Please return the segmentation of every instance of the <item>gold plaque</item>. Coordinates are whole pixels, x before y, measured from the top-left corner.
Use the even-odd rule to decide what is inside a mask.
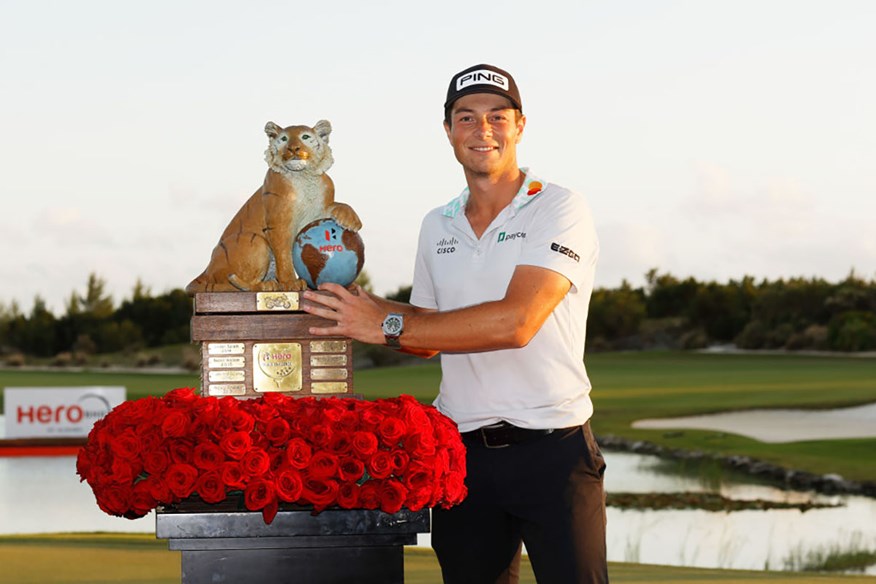
[[[243,354],[245,349],[244,343],[207,343],[207,351],[209,355],[222,355]]]
[[[334,368],[326,368],[324,369],[311,369],[311,379],[316,380],[340,380],[348,378],[346,369]]]
[[[210,396],[229,396],[246,395],[246,386],[242,382],[237,384],[210,384],[208,390]]]
[[[217,371],[209,371],[208,378],[210,382],[241,382],[245,381],[245,372],[241,370],[221,370]]]
[[[347,358],[346,354],[327,354],[323,355],[311,355],[310,361],[311,367],[345,367],[347,363]]]
[[[210,369],[231,368],[241,368],[245,367],[245,358],[242,356],[225,356],[221,357],[209,357],[208,362],[208,366]]]
[[[294,311],[299,309],[299,292],[260,292],[256,294],[256,311]]]
[[[302,366],[301,345],[297,343],[258,343],[253,345],[253,387],[256,392],[295,392],[302,390]]]
[[[316,394],[339,393],[346,393],[349,385],[345,382],[313,382],[311,385],[311,389],[312,393]]]
[[[346,351],[346,341],[324,341],[311,341],[310,346],[311,352],[328,353],[340,353]]]

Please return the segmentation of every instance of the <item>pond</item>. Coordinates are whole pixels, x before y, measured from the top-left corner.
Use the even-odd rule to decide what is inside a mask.
[[[815,502],[839,506],[802,511],[795,509],[722,512],[695,510],[674,510],[608,509],[608,554],[611,561],[721,568],[786,570],[799,568],[803,563],[816,557],[839,552],[876,550],[876,499],[857,496],[828,496],[798,491],[789,491],[754,483],[746,477],[702,477],[685,473],[681,465],[652,456],[608,451],[606,486],[610,493],[717,492],[732,499],[759,499],[792,503]],[[153,513],[135,521],[107,516],[98,509],[89,486],[79,482],[75,472],[75,457],[0,458],[0,534],[75,532],[154,532],[155,521]],[[429,546],[429,534],[421,534],[417,545]],[[870,566],[868,574],[876,574],[876,566]]]

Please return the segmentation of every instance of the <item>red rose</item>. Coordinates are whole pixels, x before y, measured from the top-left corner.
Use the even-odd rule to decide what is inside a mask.
[[[409,452],[418,457],[424,457],[434,455],[436,448],[434,437],[431,433],[417,432],[409,435],[405,438],[404,443],[405,449]]]
[[[132,483],[135,478],[139,475],[139,462],[136,464],[130,461],[116,458],[112,461],[111,468],[111,480],[116,483]]]
[[[350,433],[342,432],[334,432],[333,436],[328,447],[328,450],[333,453],[339,455],[344,455],[348,453],[352,450],[352,437]]]
[[[226,497],[226,492],[225,485],[218,471],[214,470],[201,475],[198,479],[195,486],[195,491],[204,502],[212,504],[222,502]]]
[[[337,481],[329,479],[321,479],[309,477],[304,480],[303,489],[303,499],[307,500],[314,506],[314,510],[318,512],[323,510],[327,507],[335,502],[339,487]]]
[[[332,432],[329,426],[324,424],[315,424],[309,428],[309,437],[312,444],[319,448],[327,448],[332,438]]]
[[[135,460],[141,452],[140,440],[131,428],[129,428],[122,433],[112,437],[111,441],[109,442],[111,450],[115,456],[129,460]]]
[[[352,437],[352,449],[361,458],[366,459],[376,452],[378,445],[378,438],[374,433],[365,431],[356,431]]]
[[[97,503],[101,510],[108,514],[116,516],[123,516],[129,509],[131,494],[131,490],[123,487],[113,486],[101,490],[95,493]]]
[[[359,507],[359,495],[360,487],[356,482],[348,481],[340,484],[337,497],[337,502],[339,506],[345,509],[354,509]]]
[[[270,524],[277,513],[278,508],[278,504],[275,487],[273,483],[264,479],[259,479],[250,483],[244,491],[244,502],[247,509],[255,511],[258,510],[263,510],[263,518],[266,524]]]
[[[294,502],[301,498],[303,491],[303,481],[299,470],[288,468],[279,472],[276,479],[276,491],[279,499],[286,502]]]
[[[181,411],[177,410],[172,410],[166,414],[162,421],[161,426],[162,435],[166,438],[177,438],[186,436],[189,425],[189,419],[187,415]]]
[[[239,461],[226,461],[222,466],[220,472],[221,479],[224,484],[231,488],[243,489],[246,485],[246,477],[242,465]]]
[[[162,399],[166,404],[173,406],[179,406],[186,407],[190,405],[195,401],[200,399],[193,388],[177,388],[167,393]]]
[[[390,453],[382,450],[380,450],[373,455],[368,462],[367,467],[368,473],[372,478],[381,479],[388,477],[392,471],[392,457]]]
[[[142,517],[157,506],[158,502],[153,495],[149,483],[144,480],[135,484],[133,488],[130,500],[130,509],[124,516],[130,519]]]
[[[164,476],[164,479],[168,487],[173,494],[178,497],[183,498],[190,496],[193,490],[195,482],[198,477],[198,472],[196,468],[188,464],[182,463],[175,463],[169,466]]]
[[[381,482],[379,491],[380,505],[380,509],[387,513],[396,513],[402,508],[407,494],[407,489],[398,480],[390,478]]]
[[[467,488],[464,483],[464,477],[458,473],[452,473],[447,475],[444,481],[444,492],[443,499],[441,503],[441,508],[448,508],[461,502],[467,494]]]
[[[270,467],[270,457],[264,450],[253,448],[245,454],[242,460],[242,465],[245,473],[251,477],[259,477],[267,473]]]
[[[240,431],[236,431],[226,434],[220,441],[220,447],[226,455],[235,460],[240,460],[249,451],[252,446],[252,440],[248,432]]]
[[[380,423],[383,419],[383,415],[376,408],[370,407],[372,402],[365,402],[362,407],[363,407],[360,416],[360,422],[363,430],[372,431],[376,430]]]
[[[265,427],[265,433],[268,440],[274,445],[279,445],[285,443],[289,438],[291,434],[291,430],[287,421],[281,418],[274,418],[267,423]]]
[[[406,426],[399,418],[389,417],[383,420],[378,427],[378,435],[382,444],[389,446],[393,446],[397,445],[406,432]]]
[[[248,433],[253,430],[255,423],[253,416],[246,412],[240,409],[235,409],[228,412],[232,427],[235,431]]]
[[[432,497],[432,490],[429,486],[418,490],[409,490],[404,505],[405,507],[414,512],[418,511],[430,504]]]
[[[392,473],[396,475],[400,475],[404,473],[408,466],[411,459],[411,457],[408,453],[401,449],[396,449],[391,452],[392,462]]]
[[[216,470],[220,468],[225,460],[225,455],[223,451],[219,446],[212,442],[206,442],[197,445],[194,449],[193,456],[193,462],[196,467],[208,471]]]
[[[337,456],[329,452],[324,451],[320,451],[313,454],[307,469],[309,475],[317,479],[325,479],[333,477],[337,473],[338,469],[339,461]]]
[[[352,457],[344,457],[340,462],[338,469],[339,478],[343,481],[358,481],[364,475],[365,469],[364,463],[359,459]]]
[[[418,490],[428,488],[432,482],[433,470],[421,462],[415,461],[410,464],[404,476],[404,485],[410,490]]]
[[[334,428],[338,431],[346,433],[352,433],[358,428],[359,422],[359,416],[355,408],[353,409],[344,411],[334,425]]]
[[[167,503],[172,502],[173,496],[166,483],[157,476],[149,477],[141,482],[148,482],[151,496],[159,503]]]
[[[379,481],[373,480],[369,480],[360,485],[359,494],[359,506],[362,508],[371,510],[376,509],[380,506],[380,498],[378,488]]]
[[[309,444],[301,438],[294,438],[286,445],[286,459],[292,467],[301,470],[305,468],[309,465],[312,455],[312,450]]]
[[[170,458],[173,463],[180,463],[191,464],[193,460],[193,448],[192,444],[189,440],[182,438],[177,439],[172,439],[167,441],[167,447]]]

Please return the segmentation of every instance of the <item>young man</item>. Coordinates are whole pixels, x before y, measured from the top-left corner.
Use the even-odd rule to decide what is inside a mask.
[[[432,510],[432,541],[446,583],[515,582],[520,548],[523,541],[539,583],[607,582],[603,480],[604,462],[590,429],[590,384],[583,363],[586,320],[599,248],[589,208],[582,196],[540,179],[517,164],[516,150],[526,123],[516,83],[507,71],[482,63],[453,76],[446,96],[444,128],[468,184],[460,196],[427,214],[421,227],[410,306],[330,284],[321,287],[334,295],[304,294],[304,310],[337,322],[335,327],[311,329],[312,334],[344,335],[367,343],[381,343],[427,357],[441,352],[442,380],[435,406],[457,423],[467,447],[467,500],[453,508]]]

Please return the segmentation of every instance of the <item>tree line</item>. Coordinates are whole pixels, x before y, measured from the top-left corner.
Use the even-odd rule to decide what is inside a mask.
[[[683,279],[652,269],[645,276],[645,286],[634,287],[624,280],[619,287],[594,289],[591,301],[587,334],[588,350],[693,349],[719,344],[733,345],[743,349],[827,350],[850,352],[876,350],[876,283],[851,274],[838,283],[818,278],[798,278],[758,281],[749,276],[723,283],[698,281],[691,277]],[[94,273],[88,276],[85,293],[71,292],[62,315],[55,316],[38,296],[27,314],[15,303],[0,303],[0,355],[55,356],[62,353],[83,355],[122,352],[182,343],[190,341],[191,298],[180,288],[156,295],[138,281],[130,296],[117,306],[106,291],[106,282]],[[410,285],[387,295],[394,300],[407,301],[410,295]],[[360,280],[370,289],[367,273]]]

